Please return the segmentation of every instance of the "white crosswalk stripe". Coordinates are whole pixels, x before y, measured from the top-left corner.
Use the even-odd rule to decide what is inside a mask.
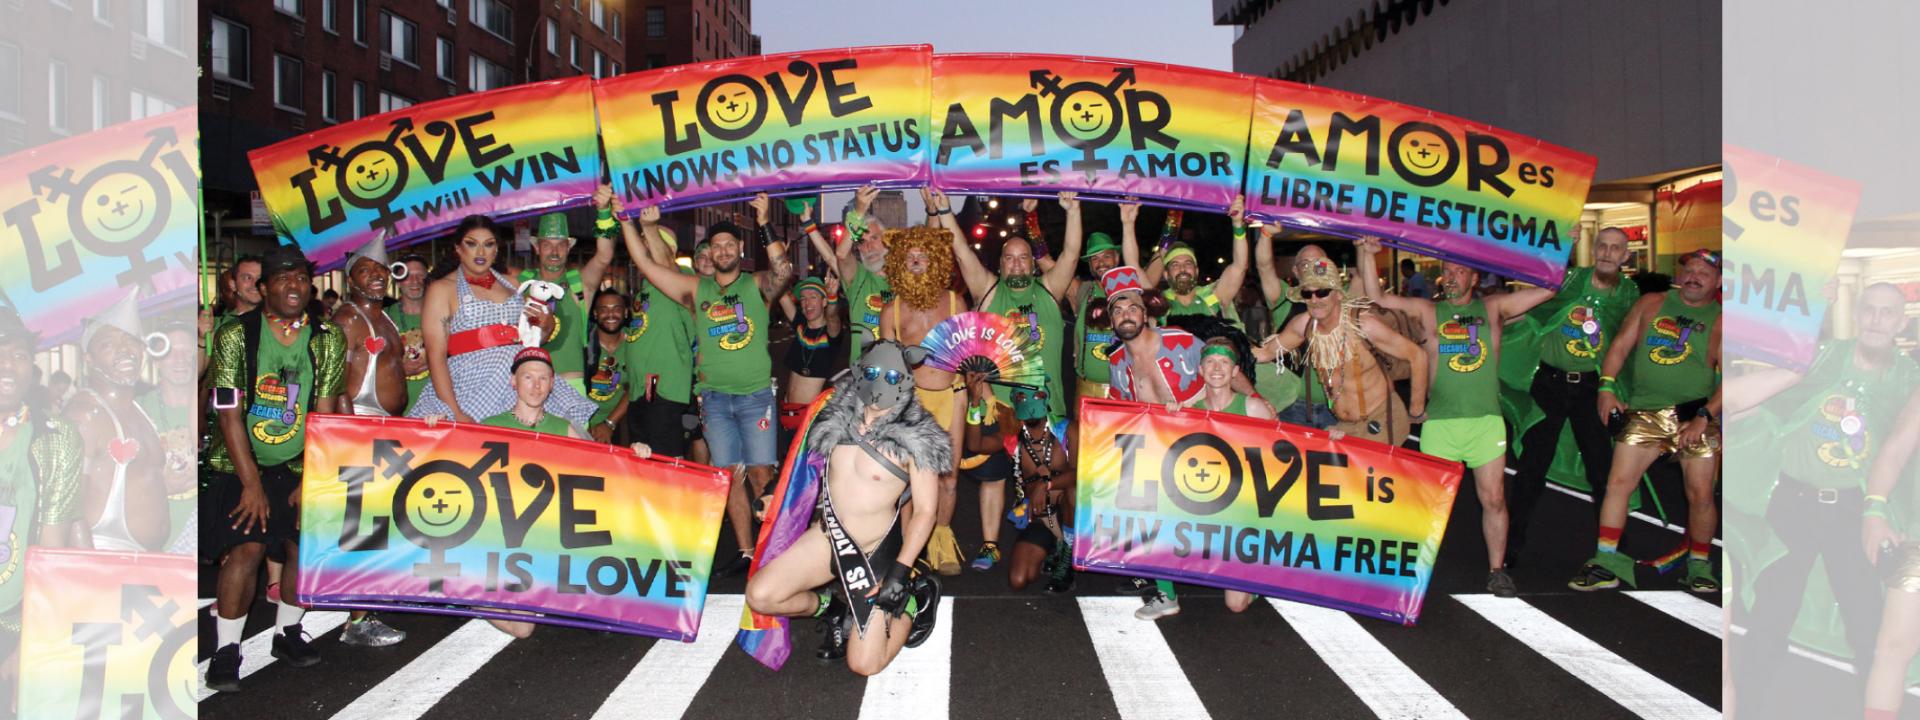
[[[1211,717],[1208,702],[1240,712],[1246,698],[1202,698],[1187,669],[1173,647],[1190,647],[1191,625],[1139,621],[1131,613],[1141,605],[1136,597],[1078,597],[1076,607],[1101,678],[1085,678],[1097,694],[1109,696],[1119,717],[1129,720]],[[1305,643],[1313,655],[1288,661],[1324,664],[1372,714],[1382,718],[1458,719],[1467,715],[1436,687],[1443,676],[1424,677],[1415,667],[1432,667],[1432,659],[1412,662],[1395,654],[1379,633],[1420,632],[1416,629],[1371,627],[1348,613],[1270,598],[1266,603]],[[710,704],[729,702],[743,686],[728,685],[724,693],[709,688],[733,645],[744,597],[737,595],[709,595],[696,642],[656,641],[632,666],[582,665],[572,671],[624,676],[597,703],[594,720],[726,715]],[[1713,708],[1611,650],[1524,600],[1470,594],[1451,596],[1506,635],[1568,672],[1554,682],[1586,684],[1643,718],[1717,718]],[[865,681],[857,714],[861,718],[930,718],[973,715],[970,701],[955,690],[957,670],[975,678],[980,670],[955,666],[956,621],[969,627],[958,630],[976,653],[1002,606],[949,597],[941,600],[939,625],[923,647],[903,651],[884,672]],[[337,719],[414,719],[461,694],[493,691],[467,681],[490,663],[527,661],[524,652],[509,660],[499,654],[514,641],[482,620],[469,620],[331,716]],[[1683,591],[1641,591],[1621,594],[1717,639],[1721,634],[1720,607]],[[270,665],[271,630],[248,639],[243,677]],[[309,612],[304,625],[316,636],[333,630],[346,619],[346,612]],[[226,704],[207,717],[232,717],[235,706]]]
[[[1491,595],[1454,595],[1456,599],[1560,667],[1641,717],[1650,718],[1720,718],[1720,713],[1606,649],[1521,599],[1495,597]]]
[[[1382,718],[1433,719],[1466,717],[1370,634],[1348,613],[1321,607],[1270,598],[1269,602],[1372,711]]]
[[[1136,597],[1080,597],[1078,603],[1118,711],[1124,720],[1159,720],[1163,718],[1205,718],[1210,717],[1161,632],[1157,624],[1136,619],[1132,614],[1142,604]]]
[[[411,720],[420,716],[508,645],[514,639],[485,621],[476,619],[468,622],[410,663],[371,689],[334,716],[334,720]]]
[[[239,676],[243,680],[276,661],[270,654],[272,639],[279,628],[270,628],[245,639],[241,644],[242,659]],[[307,613],[302,619],[303,632],[315,637],[321,636],[345,623],[349,616],[348,612],[317,611]],[[200,681],[196,691],[196,700],[204,700],[217,693],[205,686],[205,677],[210,660],[203,660],[196,664]]]

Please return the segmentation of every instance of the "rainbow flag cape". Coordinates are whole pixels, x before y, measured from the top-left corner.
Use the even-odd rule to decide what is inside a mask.
[[[749,578],[789,548],[809,528],[813,509],[826,473],[827,454],[808,447],[807,436],[813,419],[834,394],[834,388],[828,388],[808,406],[804,419],[791,444],[770,504],[769,514],[763,522],[756,545]],[[764,615],[745,608],[736,642],[753,658],[772,670],[779,670],[790,655],[792,647],[788,618]]]

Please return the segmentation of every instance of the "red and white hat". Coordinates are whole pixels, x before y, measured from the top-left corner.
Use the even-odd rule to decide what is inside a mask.
[[[1130,266],[1118,266],[1107,271],[1101,278],[1102,287],[1110,304],[1118,296],[1125,293],[1144,293],[1140,270]]]
[[[537,361],[545,363],[551,369],[553,365],[550,354],[546,350],[536,347],[530,347],[522,350],[516,354],[511,365],[510,373],[517,373],[518,368],[526,362]]]

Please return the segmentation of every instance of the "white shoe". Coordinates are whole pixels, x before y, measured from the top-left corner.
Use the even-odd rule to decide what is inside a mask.
[[[407,633],[391,627],[382,622],[375,616],[370,615],[360,622],[351,622],[347,623],[340,640],[341,644],[369,647],[382,647],[394,645],[404,640]]]
[[[1180,608],[1178,601],[1156,591],[1146,599],[1146,603],[1134,613],[1135,619],[1146,620],[1155,620],[1165,617],[1179,614]]]

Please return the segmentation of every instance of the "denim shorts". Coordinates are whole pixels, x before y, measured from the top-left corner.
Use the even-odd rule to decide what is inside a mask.
[[[774,466],[778,464],[777,437],[774,415],[776,406],[773,389],[769,387],[748,395],[734,395],[712,391],[701,391],[701,419],[713,466],[723,468],[741,465],[756,466]]]

